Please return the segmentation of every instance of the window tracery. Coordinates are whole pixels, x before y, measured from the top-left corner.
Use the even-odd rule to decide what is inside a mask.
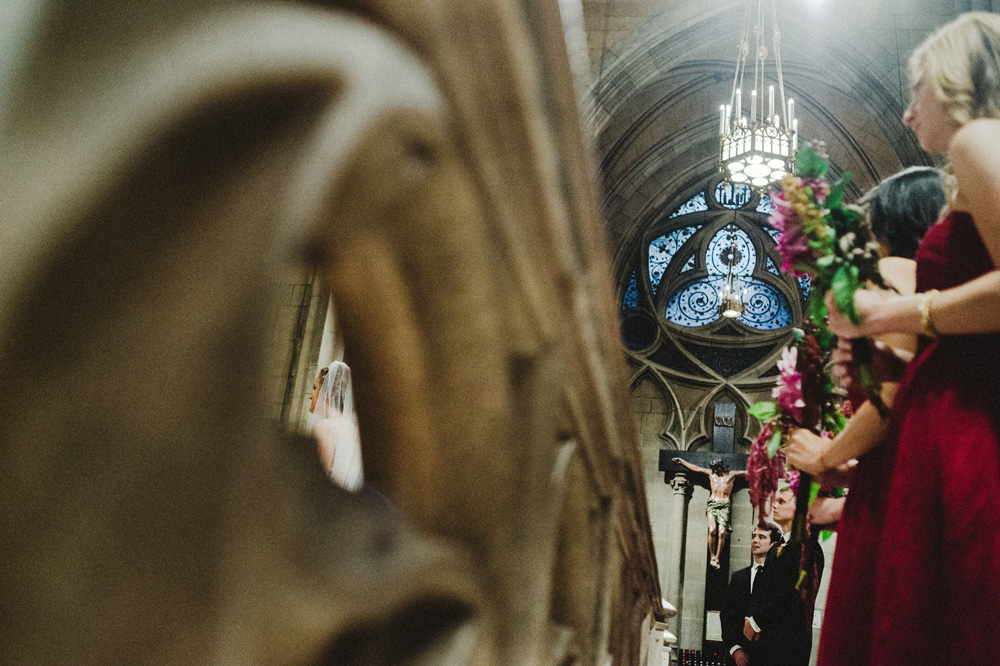
[[[643,359],[687,376],[728,376],[733,373],[762,378],[773,364],[771,357],[791,334],[791,327],[801,320],[804,296],[808,293],[809,283],[781,273],[774,248],[779,232],[768,224],[767,217],[771,209],[770,197],[742,184],[728,184],[716,175],[668,216],[653,222],[645,233],[637,265],[627,273],[622,287],[623,333],[627,332],[629,350]],[[738,319],[728,320],[718,315],[719,295],[729,266],[724,252],[733,244],[738,251],[734,271],[747,291],[746,310]],[[640,305],[639,290],[653,299]],[[654,323],[660,334],[646,329]],[[642,312],[643,326],[634,316]],[[756,353],[745,354],[751,347]]]

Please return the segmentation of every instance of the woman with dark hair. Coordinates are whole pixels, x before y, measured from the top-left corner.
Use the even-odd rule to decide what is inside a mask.
[[[916,270],[913,253],[926,232],[935,222],[944,206],[945,196],[941,171],[928,167],[912,167],[887,178],[874,187],[859,200],[882,254],[878,267],[887,281],[901,295],[915,294]],[[790,465],[814,475],[821,475],[844,465],[878,446],[888,432],[889,420],[882,418],[870,403],[864,401],[841,435],[831,441],[802,428],[794,434],[785,451]],[[916,336],[908,334],[886,334],[876,342],[882,348],[889,347],[908,357],[916,349]],[[883,401],[891,405],[898,383],[898,376],[895,381],[883,384]],[[831,522],[829,509],[817,507],[817,523]],[[855,487],[854,498],[858,497],[859,489]],[[836,369],[844,374],[842,365]]]
[[[886,179],[869,191],[858,203],[866,208],[873,235],[880,244],[883,257],[892,256],[913,259],[920,242],[929,228],[938,218],[946,203],[945,194],[941,180],[942,174],[939,170],[929,167],[910,167]]]

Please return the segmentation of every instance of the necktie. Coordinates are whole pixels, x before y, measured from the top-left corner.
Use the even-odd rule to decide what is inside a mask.
[[[750,590],[752,594],[757,581],[757,577],[761,574],[763,567],[764,566],[760,564],[756,564],[754,567],[754,575],[751,582]]]

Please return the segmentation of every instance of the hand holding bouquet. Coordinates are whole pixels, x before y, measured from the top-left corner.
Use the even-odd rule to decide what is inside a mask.
[[[860,316],[855,306],[855,292],[870,282],[883,289],[889,289],[878,269],[878,247],[859,212],[843,206],[846,187],[850,180],[849,172],[831,186],[826,179],[830,163],[823,152],[823,144],[815,142],[800,149],[796,157],[796,175],[786,174],[782,182],[782,192],[774,197],[770,223],[781,232],[776,248],[783,258],[782,270],[799,277],[809,276],[813,282],[808,301],[808,310],[822,344],[829,347],[831,334],[826,324],[827,308],[824,295],[830,291],[838,308],[854,326],[860,324]],[[867,339],[852,341],[852,352],[865,395],[884,416],[888,410],[881,399],[881,386],[873,369],[871,348]]]

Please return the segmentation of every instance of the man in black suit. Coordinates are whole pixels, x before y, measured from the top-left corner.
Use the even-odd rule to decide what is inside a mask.
[[[743,632],[746,639],[755,642],[755,657],[768,666],[807,666],[810,658],[812,639],[812,601],[805,602],[797,586],[803,544],[788,542],[796,505],[795,494],[784,483],[775,500],[773,517],[783,533],[780,543],[773,546],[768,553],[762,573],[751,601]],[[816,581],[821,579],[824,566],[824,555],[818,544],[807,540],[807,545],[812,548],[816,564]]]
[[[743,634],[745,617],[749,615],[750,600],[760,576],[763,565],[771,546],[777,543],[781,536],[781,531],[775,524],[757,525],[752,534],[751,547],[753,565],[736,571],[731,577],[721,615],[723,641],[732,658],[738,666],[755,666],[760,661],[751,657],[757,644],[747,640]]]

